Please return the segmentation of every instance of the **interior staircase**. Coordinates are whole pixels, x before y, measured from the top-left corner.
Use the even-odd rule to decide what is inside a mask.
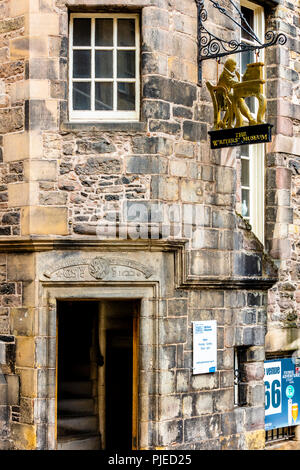
[[[63,381],[59,382],[58,394],[57,425],[57,450],[101,450],[101,441],[99,431],[96,401],[93,392],[93,382],[89,377],[90,366],[77,366],[74,374],[71,380]]]

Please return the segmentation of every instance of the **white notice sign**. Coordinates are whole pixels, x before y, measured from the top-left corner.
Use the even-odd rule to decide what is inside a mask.
[[[193,322],[193,374],[199,374],[215,372],[217,368],[217,324],[216,320],[211,320],[209,321],[197,321]]]

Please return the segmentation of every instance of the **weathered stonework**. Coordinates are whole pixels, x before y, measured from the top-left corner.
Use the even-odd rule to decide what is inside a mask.
[[[92,11],[100,6],[95,0],[1,0],[0,5],[0,295],[0,362],[4,376],[0,375],[0,448],[25,449],[55,449],[55,387],[56,299],[85,299],[137,298],[141,301],[139,429],[138,448],[143,449],[264,449],[264,400],[263,363],[266,352],[297,349],[300,298],[299,275],[299,70],[297,6],[282,0],[279,5],[266,11],[268,24],[288,34],[287,46],[266,49],[268,119],[274,126],[274,138],[266,150],[266,238],[264,248],[241,216],[239,162],[238,151],[230,149],[209,150],[207,132],[212,126],[213,110],[208,89],[198,84],[196,3],[191,0],[165,2],[144,0],[101,1],[101,10],[124,8],[139,12],[141,17],[141,123],[69,123],[68,115],[68,11]],[[218,370],[215,374],[192,375],[192,321],[217,319],[218,328]],[[243,406],[234,405],[234,350],[242,349],[241,361]],[[216,75],[215,61],[204,61],[203,79],[214,80]],[[222,32],[232,39],[236,36],[225,20]],[[216,26],[215,12],[212,7],[210,21]]]

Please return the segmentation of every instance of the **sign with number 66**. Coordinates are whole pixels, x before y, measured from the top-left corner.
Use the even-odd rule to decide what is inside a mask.
[[[281,402],[282,404],[281,395],[281,362],[275,362],[275,361],[268,364],[265,363],[265,412],[266,416],[274,414],[281,413]]]

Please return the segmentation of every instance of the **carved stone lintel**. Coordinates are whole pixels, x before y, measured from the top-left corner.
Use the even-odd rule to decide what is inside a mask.
[[[71,259],[62,263],[51,269],[44,272],[44,277],[53,280],[67,280],[71,281],[86,280],[105,280],[130,279],[135,280],[141,278],[150,278],[153,274],[153,270],[142,264],[133,260],[118,258],[107,258],[99,256],[92,258],[83,258]]]

